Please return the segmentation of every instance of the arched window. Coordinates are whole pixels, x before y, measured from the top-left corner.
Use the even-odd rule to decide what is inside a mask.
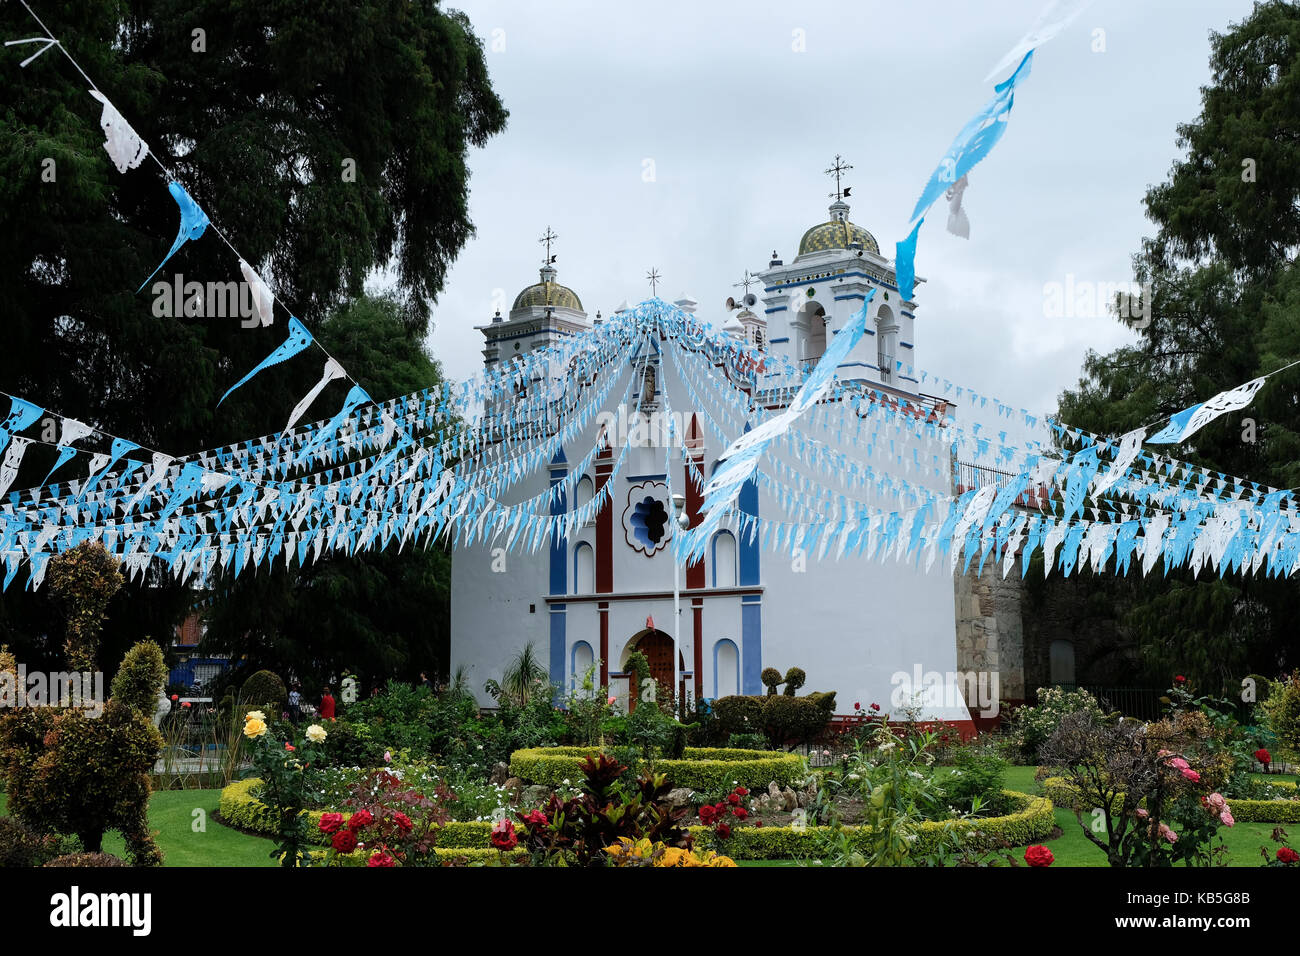
[[[882,383],[891,383],[895,368],[895,357],[898,327],[890,307],[882,303],[876,315],[877,363],[880,369]]]
[[[574,594],[594,594],[594,551],[590,544],[584,542],[577,545],[574,549]]]
[[[574,496],[574,506],[573,510],[577,511],[590,503],[594,496],[594,485],[592,479],[587,476],[583,476],[577,483]]]
[[[714,644],[714,679],[713,686],[715,699],[740,694],[740,657],[737,645],[729,639],[721,639]]]
[[[656,369],[654,365],[647,364],[644,373],[641,398],[641,408],[650,408],[655,406],[656,402],[657,382]]]
[[[737,582],[737,544],[735,538],[729,531],[724,530],[716,533],[712,540],[712,587],[735,587]]]
[[[584,641],[578,641],[573,645],[571,653],[570,682],[570,687],[575,693],[580,690],[585,674],[594,662],[594,654],[591,645]]]
[[[1076,682],[1075,667],[1075,652],[1073,643],[1067,640],[1053,640],[1050,645],[1050,682],[1054,685],[1061,684],[1072,685]]]
[[[805,330],[800,339],[802,347],[799,357],[800,361],[817,361],[825,351],[827,344],[827,331],[825,319],[825,309],[818,303],[809,303],[803,310],[804,321],[806,325]]]

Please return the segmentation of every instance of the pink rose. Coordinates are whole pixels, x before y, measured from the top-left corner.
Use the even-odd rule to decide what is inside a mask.
[[[1184,778],[1189,781],[1195,783],[1200,781],[1200,774],[1194,770],[1188,769],[1182,769],[1181,773]]]
[[[1221,822],[1227,827],[1231,827],[1235,824],[1235,820],[1230,811],[1226,806],[1219,816]]]
[[[1216,812],[1226,809],[1226,802],[1222,794],[1216,792],[1209,795],[1206,799],[1208,805],[1212,807]]]
[[[1176,757],[1169,762],[1169,766],[1180,771],[1188,769],[1189,765],[1187,761],[1180,757]]]
[[[615,695],[609,695],[607,702],[607,706],[613,707],[617,699]]]
[[[1138,819],[1147,819],[1149,814],[1148,815],[1148,811],[1142,808],[1136,809],[1136,815]]]
[[[1178,838],[1177,833],[1162,822],[1159,826],[1159,835],[1171,843],[1176,842]]]

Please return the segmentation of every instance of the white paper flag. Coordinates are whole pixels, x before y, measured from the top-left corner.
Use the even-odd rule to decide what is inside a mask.
[[[94,89],[89,94],[103,105],[100,122],[106,137],[104,147],[120,173],[125,173],[128,169],[138,167],[148,155],[149,149],[147,145],[130,126],[106,97]]]

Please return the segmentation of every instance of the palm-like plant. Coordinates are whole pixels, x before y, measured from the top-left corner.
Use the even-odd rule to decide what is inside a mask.
[[[536,654],[533,643],[529,642],[509,663],[505,669],[499,687],[502,695],[520,707],[526,706],[538,690],[546,685],[548,672]]]

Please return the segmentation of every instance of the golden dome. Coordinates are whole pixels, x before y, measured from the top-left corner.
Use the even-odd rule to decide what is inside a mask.
[[[879,246],[874,236],[863,228],[844,219],[839,221],[834,219],[812,227],[805,232],[799,244],[798,255],[834,249],[846,249],[854,242],[861,243],[863,249],[879,254]]]
[[[535,306],[544,307],[563,307],[583,312],[582,304],[576,293],[567,287],[555,282],[544,281],[526,287],[517,295],[511,311]]]

